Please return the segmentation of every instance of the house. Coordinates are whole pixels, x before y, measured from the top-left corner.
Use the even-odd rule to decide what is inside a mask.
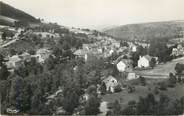
[[[40,63],[44,63],[44,62],[48,57],[49,59],[50,54],[51,56],[51,51],[45,48],[42,48],[37,51],[35,56],[38,62]]]
[[[139,56],[138,65],[139,68],[145,67],[149,67],[150,66],[150,62],[152,58],[151,56],[147,55],[143,56]]]
[[[178,52],[177,48],[173,48],[172,50],[172,54],[170,55],[174,56],[178,56]]]
[[[15,68],[20,67],[23,63],[22,59],[17,55],[13,55],[15,56],[9,57],[9,61],[7,63],[6,61],[7,68],[12,69],[10,68]]]
[[[106,87],[106,91],[109,91],[113,93],[114,91],[115,93],[115,88],[118,84],[118,83],[117,79],[112,76],[110,76],[106,78],[102,81],[105,83]]]
[[[20,58],[25,61],[30,61],[31,59],[31,55],[29,53],[25,52],[23,54],[19,55]]]
[[[139,77],[133,72],[129,72],[127,76],[127,80],[137,79]]]
[[[117,68],[119,72],[130,71],[132,68],[132,61],[128,59],[123,59],[119,61],[116,66],[117,66]]]
[[[81,57],[85,59],[86,62],[88,57],[88,52],[87,51],[82,49],[77,49],[79,50],[76,50],[73,54],[77,56],[77,57]]]
[[[130,42],[128,42],[129,47],[132,52],[136,52],[137,51],[137,47],[134,43]]]
[[[82,47],[83,49],[88,50],[90,49],[88,44],[83,44]]]
[[[20,110],[14,107],[9,107],[11,108],[7,108],[6,111],[7,113],[12,114],[16,114],[20,112]]]
[[[177,47],[178,48],[173,48],[172,50],[172,54],[170,55],[174,56],[177,56],[184,55],[184,47],[183,49],[182,45],[179,44]]]
[[[110,57],[114,52],[115,51],[111,49],[109,52]]]
[[[131,48],[132,53],[133,52],[136,52],[137,50],[137,46],[133,45]]]

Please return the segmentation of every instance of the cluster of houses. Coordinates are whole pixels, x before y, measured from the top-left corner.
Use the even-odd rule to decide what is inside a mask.
[[[126,75],[126,80],[130,80],[139,78],[139,75],[135,75],[137,74],[135,73],[132,65],[132,61],[129,59],[123,59],[122,57],[120,58],[114,62],[114,66],[115,64],[117,69],[120,73],[125,73]],[[106,90],[111,92],[114,93],[115,91],[116,85],[117,87],[119,83],[118,81],[115,77],[111,76],[106,77],[108,78],[104,78],[103,82],[104,82],[107,88],[106,89]],[[148,55],[144,55],[146,56],[140,56],[138,62],[138,66],[136,67],[141,68],[148,68],[150,67],[150,63],[152,58],[156,58],[155,59],[157,62],[157,58],[156,57],[152,57]]]
[[[183,56],[184,54],[184,47],[180,44],[178,44],[177,47],[172,49],[172,54],[170,55],[175,56],[177,57],[178,56]]]
[[[109,57],[115,52],[121,52],[127,48],[122,47],[121,49],[120,45],[121,44],[117,41],[109,37],[106,37],[106,36],[102,38],[101,36],[97,36],[98,41],[94,43],[90,44],[83,44],[83,45],[82,49],[79,49],[74,52],[74,55],[81,57],[82,57],[86,60],[88,59],[86,58],[90,55],[88,54],[92,54],[96,56],[105,58]]]
[[[36,61],[40,63],[44,63],[45,60],[51,55],[51,51],[45,48],[41,48],[43,49],[39,49],[37,50],[35,55],[30,55],[29,53],[25,52],[23,54],[19,55],[14,55],[10,57],[7,58],[7,60],[6,64],[8,69],[15,69],[23,65],[24,65],[25,60],[27,62],[31,61],[31,58],[36,58]]]
[[[119,42],[115,40],[110,37],[104,36],[97,36],[97,42],[90,44],[83,44],[83,45],[82,49],[79,49],[74,52],[74,55],[84,58],[86,62],[90,55],[92,54],[98,57],[101,57],[106,58],[112,56],[112,55],[114,52],[119,53],[120,56],[114,61],[111,63],[116,66],[117,70],[121,73],[124,73],[124,71],[127,75],[126,79],[129,80],[135,79],[139,77],[139,76],[135,74],[133,66],[133,61],[129,58],[131,57],[130,53],[132,52],[136,52],[137,50],[137,46],[139,45],[143,45],[139,42],[140,43],[126,42],[128,43],[128,47],[126,46],[121,46]],[[150,63],[153,57],[156,60],[156,63],[159,63],[157,62],[158,58],[156,57],[154,57],[147,55],[143,55],[145,56],[139,56],[139,59],[137,63],[137,68],[149,68],[151,64]],[[107,88],[107,92],[108,91],[114,92],[114,88],[118,85],[118,81],[115,77],[111,76],[107,76],[109,77],[104,78],[103,82],[104,82]],[[142,43],[145,45],[142,47],[146,47],[150,46],[146,43]],[[126,53],[122,51],[127,51]],[[123,57],[126,55],[126,58]]]

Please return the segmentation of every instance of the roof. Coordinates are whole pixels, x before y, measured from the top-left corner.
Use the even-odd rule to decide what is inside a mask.
[[[116,64],[120,63],[121,62],[122,62],[127,65],[128,65],[132,64],[132,60],[128,59],[126,59],[120,58],[116,60],[115,63]]]
[[[21,60],[18,55],[15,55],[11,57],[10,56],[9,61],[14,62],[16,62],[21,61]]]
[[[113,79],[118,80],[116,78],[112,76],[109,76],[102,81],[106,83],[110,80]]]
[[[38,49],[36,53],[38,54],[49,53],[50,53],[50,50],[49,50],[45,48],[40,48],[42,49]]]
[[[87,54],[87,51],[85,50],[79,49],[77,50],[72,54],[80,56]]]
[[[21,54],[22,57],[26,56],[30,56],[30,54],[26,52],[22,53],[24,54]]]
[[[143,56],[149,61],[151,61],[152,57],[148,55]]]

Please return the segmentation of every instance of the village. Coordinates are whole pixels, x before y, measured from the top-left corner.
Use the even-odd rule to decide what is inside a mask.
[[[148,74],[146,73],[157,68],[157,65],[166,65],[159,62],[158,57],[154,57],[147,54],[142,55],[138,55],[138,59],[136,61],[136,65],[132,66],[135,62],[132,58],[132,55],[137,52],[140,46],[143,48],[148,49],[150,45],[144,43],[133,41],[135,42],[129,41],[118,41],[109,36],[98,33],[96,36],[93,31],[77,29],[71,28],[73,29],[69,29],[70,33],[83,34],[90,38],[94,42],[87,44],[82,44],[81,48],[77,49],[72,49],[73,55],[77,58],[82,58],[86,63],[91,58],[95,56],[98,59],[110,59],[106,61],[117,69],[119,74],[124,76],[118,78],[108,74],[100,78],[102,84],[97,84],[97,93],[101,96],[108,95],[109,93],[113,95],[114,93],[127,90],[125,91],[131,92],[135,91],[135,87],[129,85],[125,86],[129,81],[136,80],[140,78],[152,78],[156,75],[155,79],[165,78],[169,78],[169,72],[163,76],[160,74]],[[16,70],[25,65],[26,62],[31,62],[35,58],[37,63],[43,64],[51,56],[56,57],[53,53],[53,49],[45,47],[46,48],[41,48],[36,51],[32,54],[25,52],[17,54],[17,53],[11,56],[8,54],[5,58],[6,64],[9,71],[13,73],[15,69]],[[38,30],[28,29],[26,32],[24,28],[20,28],[16,31],[12,28],[5,27],[9,30],[16,32],[13,37],[6,38],[6,40],[1,39],[1,43],[2,47],[10,46],[14,42],[22,38],[19,36],[25,36],[31,33],[36,35],[44,39],[48,37],[53,38],[59,38],[60,34],[54,32],[54,29],[49,30],[43,32]],[[183,57],[184,53],[184,48],[181,43],[176,46],[172,48],[172,52],[170,55],[174,58]],[[48,105],[56,98],[64,92],[60,87],[54,94],[47,97],[48,101],[45,103]],[[105,101],[102,102],[102,111],[107,112],[107,102],[109,98],[104,97]],[[89,96],[86,92],[83,97],[81,102],[88,101]],[[14,110],[8,107],[7,112],[18,112],[18,110]],[[63,108],[59,107],[58,112],[63,113]],[[101,89],[104,85],[106,90]],[[76,71],[78,67],[75,66],[74,69]],[[64,37],[64,34],[60,35]]]
[[[37,18],[16,9],[0,1],[0,5],[7,9],[7,16],[0,15],[0,106],[0,115],[60,115],[95,115],[99,116],[118,115],[174,115],[183,113],[184,105],[184,40],[184,34],[183,27],[176,22],[161,22],[134,24],[130,24],[111,29],[101,30],[79,27],[66,26],[48,21],[41,18]],[[13,12],[13,17],[9,16]]]

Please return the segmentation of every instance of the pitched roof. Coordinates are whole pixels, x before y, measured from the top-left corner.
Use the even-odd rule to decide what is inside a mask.
[[[148,55],[143,56],[149,61],[151,61],[152,57]]]
[[[112,76],[109,76],[102,81],[106,83],[107,83],[112,79],[118,80],[116,78]]]
[[[9,61],[14,62],[16,62],[21,61],[21,60],[18,55],[15,55],[11,57],[10,56]]]
[[[80,56],[83,55],[87,54],[87,51],[85,50],[79,49],[77,50],[72,54]]]
[[[39,49],[35,52],[38,54],[50,53],[51,51],[45,48],[40,48],[42,49]]]

